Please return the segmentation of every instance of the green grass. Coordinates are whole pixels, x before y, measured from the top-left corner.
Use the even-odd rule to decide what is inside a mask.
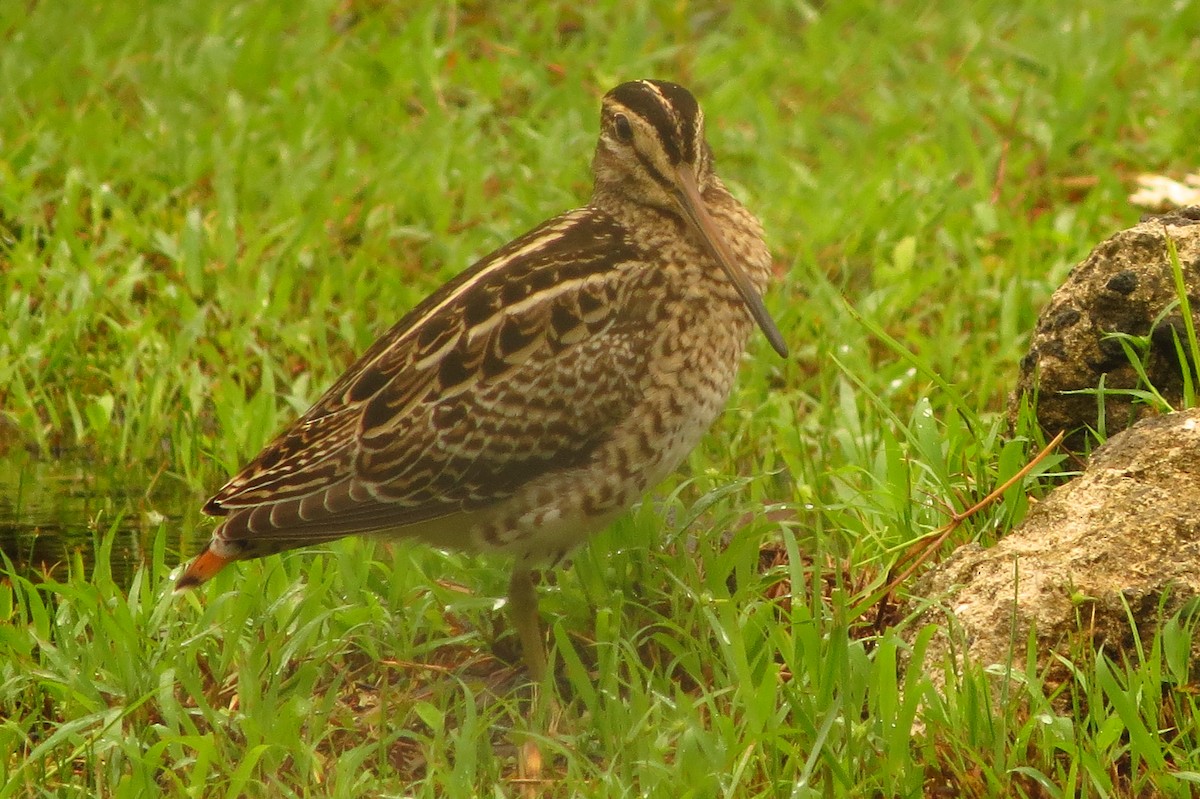
[[[1125,199],[1136,173],[1194,171],[1200,3],[878,3],[592,4],[269,3],[0,3],[0,447],[6,488],[61,456],[78,483],[113,491],[84,525],[98,552],[52,579],[10,565],[0,602],[0,796],[516,796],[515,749],[529,735],[540,742],[551,796],[920,796],[947,784],[964,796],[1191,796],[1200,764],[1190,649],[1196,619],[1181,616],[1142,654],[1071,652],[1065,681],[1051,682],[1020,654],[1021,687],[992,709],[979,668],[936,695],[895,627],[876,631],[855,613],[901,550],[945,521],[942,505],[980,497],[1019,469],[1039,443],[1025,423],[1010,436],[1003,410],[1040,305],[1096,242],[1139,218]],[[719,171],[764,222],[782,279],[767,298],[794,353],[784,364],[757,338],[728,410],[684,469],[552,578],[541,599],[559,663],[558,713],[527,719],[496,601],[506,583],[504,562],[354,540],[237,566],[198,595],[173,596],[168,571],[207,534],[193,509],[410,306],[489,249],[587,197],[599,95],[622,80],[652,75],[689,85],[704,105]],[[1027,503],[1020,490],[964,527],[958,540],[995,540],[1021,519]],[[139,531],[140,566],[130,578],[111,574],[109,551],[130,527]],[[926,727],[909,734],[920,706]]]

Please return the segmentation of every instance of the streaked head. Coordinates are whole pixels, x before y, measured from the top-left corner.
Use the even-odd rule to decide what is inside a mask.
[[[677,215],[694,229],[708,251],[729,278],[774,349],[785,358],[788,351],[756,288],[749,281],[742,267],[736,262],[702,198],[712,179],[712,156],[704,135],[704,115],[691,92],[677,84],[650,79],[621,83],[603,98],[600,136],[593,165],[597,195],[613,195]]]
[[[712,173],[711,153],[705,139],[703,112],[690,91],[676,84],[660,81],[641,80],[620,84],[603,98],[601,116],[601,132],[594,165],[599,189],[610,189],[640,202],[673,211],[677,210],[675,195],[676,173],[681,167],[688,168],[700,189],[705,188]]]

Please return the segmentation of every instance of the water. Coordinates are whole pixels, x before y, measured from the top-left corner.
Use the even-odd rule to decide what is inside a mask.
[[[201,518],[198,507],[202,500],[178,480],[109,466],[99,466],[80,459],[41,459],[19,451],[0,456],[0,551],[10,559],[16,573],[37,581],[48,575],[60,580],[66,577],[69,565],[77,556],[91,575],[100,541],[107,535],[113,536],[109,564],[114,580],[125,585],[139,565],[148,564],[160,529],[166,535],[167,561],[171,565],[197,549],[195,530]]]

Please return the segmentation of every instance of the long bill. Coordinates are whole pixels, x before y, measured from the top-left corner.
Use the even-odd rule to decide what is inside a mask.
[[[715,260],[719,263],[743,300],[774,350],[782,357],[788,357],[788,350],[781,334],[766,308],[760,295],[736,261],[706,208],[692,171],[686,164],[680,164],[677,171],[679,191],[677,198],[684,215],[701,236]]]

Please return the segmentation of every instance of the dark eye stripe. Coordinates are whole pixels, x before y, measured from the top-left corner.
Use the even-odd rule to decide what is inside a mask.
[[[660,173],[652,161],[646,157],[643,153],[634,149],[634,154],[645,171],[656,183],[672,192],[674,191],[674,184],[668,177]]]

